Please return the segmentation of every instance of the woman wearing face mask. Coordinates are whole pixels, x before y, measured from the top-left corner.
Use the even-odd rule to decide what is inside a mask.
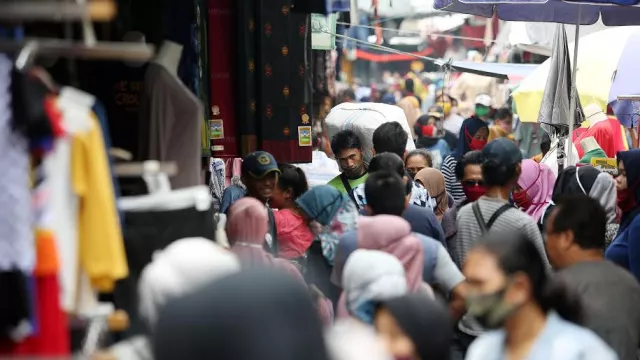
[[[579,167],[571,166],[564,169],[559,175],[554,186],[552,199],[554,203],[562,196],[583,194],[599,201],[607,215],[607,224],[605,241],[606,245],[605,249],[614,240],[619,228],[617,213],[617,206],[616,183],[613,177],[609,174],[603,172],[591,166],[583,166]],[[539,224],[542,232],[544,230],[544,225],[546,218],[551,212],[554,206],[550,205],[545,209],[545,214],[540,220]]]
[[[556,178],[550,168],[543,164],[539,164],[530,159],[524,159],[521,164],[522,171],[518,181],[516,190],[512,194],[515,204],[523,211],[533,217],[536,222],[540,220],[552,198],[553,190]]]
[[[606,251],[605,256],[608,259],[627,269],[640,281],[640,241],[640,208],[640,149],[634,149],[629,151],[619,152],[617,156],[619,174],[616,178],[617,198],[618,205],[622,213],[619,230],[617,236]]]
[[[558,284],[552,284],[548,276],[546,266],[533,242],[518,233],[493,233],[476,244],[466,260],[464,266],[464,273],[471,286],[466,300],[469,311],[486,329],[496,329],[480,336],[471,346],[466,356],[466,360],[488,360],[511,359],[544,360],[615,360],[618,356],[599,337],[589,330],[577,325],[581,318],[581,307],[579,302],[573,298],[565,288]]]
[[[479,117],[474,116],[464,121],[460,131],[457,148],[454,153],[445,158],[441,167],[441,171],[445,178],[446,191],[457,201],[464,198],[465,196],[462,186],[457,179],[455,173],[456,163],[467,153],[474,150],[482,150],[486,144],[489,132],[487,123]]]
[[[420,293],[414,293],[381,302],[375,314],[375,326],[380,338],[386,346],[387,350],[393,355],[396,360],[448,360],[450,356],[450,348],[452,336],[452,323],[446,307],[435,300]]]
[[[449,208],[449,198],[445,186],[445,181],[444,177],[440,171],[432,168],[425,168],[417,173],[415,177],[416,182],[422,184],[428,191],[431,199],[433,203],[431,204],[435,214],[439,221],[441,221],[445,213]]]

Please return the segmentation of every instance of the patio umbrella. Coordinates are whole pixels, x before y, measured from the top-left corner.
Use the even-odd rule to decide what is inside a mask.
[[[502,20],[515,21],[546,22],[552,22],[577,25],[575,32],[575,46],[572,63],[577,64],[577,51],[579,43],[579,25],[587,25],[594,24],[601,18],[603,23],[608,26],[617,26],[640,25],[640,8],[623,6],[593,4],[571,3],[558,0],[440,0],[435,0],[433,8],[455,12],[488,17],[496,15]],[[575,116],[570,116],[568,123],[569,129],[573,129]],[[574,65],[571,78],[575,87],[576,72],[577,66]],[[571,96],[571,112],[575,111],[575,96]],[[573,153],[569,152],[570,158]]]
[[[550,61],[548,75],[539,111],[538,120],[549,134],[554,134],[560,139],[557,146],[558,174],[564,169],[565,143],[564,139],[569,135],[569,128],[566,124],[566,118],[579,116],[582,120],[582,110],[579,99],[575,100],[580,112],[573,111],[571,99],[577,99],[570,93],[575,90],[572,85],[571,72],[571,67],[566,32],[563,24],[558,24],[556,28],[556,33],[553,46],[553,56],[547,61]],[[519,104],[516,101],[516,107],[519,108]]]
[[[631,95],[640,95],[640,83],[637,76],[632,76],[638,73],[638,64],[640,64],[640,29],[637,29],[629,36],[618,62],[617,68],[613,76],[613,80],[609,94],[608,101],[612,107],[619,121],[624,125],[628,127],[633,127],[638,125],[638,109],[640,101],[618,100],[618,96]]]
[[[577,90],[582,104],[597,103],[603,111],[611,101],[618,95],[628,95],[640,92],[640,83],[634,80],[640,60],[640,27],[613,27],[590,34],[580,38],[581,47],[578,54],[576,80]],[[514,91],[513,96],[516,103],[520,120],[524,122],[537,122],[542,100],[553,63],[553,57],[540,65],[520,83],[518,89]],[[574,44],[569,44],[569,54],[573,52]],[[616,72],[622,76],[615,76]]]

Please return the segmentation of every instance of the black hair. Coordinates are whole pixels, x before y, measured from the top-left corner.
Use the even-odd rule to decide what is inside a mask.
[[[385,171],[396,174],[402,178],[406,176],[409,180],[406,184],[405,189],[406,195],[411,193],[413,184],[411,178],[407,173],[405,169],[404,164],[401,158],[397,155],[393,153],[385,152],[384,153],[376,154],[371,160],[368,169],[369,173],[380,171]]]
[[[546,264],[542,257],[547,255],[540,252],[532,240],[519,231],[512,232],[490,232],[477,243],[476,247],[488,252],[494,256],[500,268],[508,277],[521,273],[529,279],[531,288],[531,295],[535,301],[545,313],[553,309],[565,319],[577,324],[581,324],[583,319],[583,308],[579,298],[560,282],[553,281],[547,272]]]
[[[402,158],[406,149],[408,138],[408,134],[399,123],[391,121],[380,125],[374,132],[372,138],[373,146],[376,153],[390,152],[395,154]]]
[[[350,149],[361,149],[361,142],[359,137],[354,131],[350,130],[342,130],[333,136],[331,143],[331,149],[335,156],[337,157],[339,153],[345,150]]]
[[[545,131],[542,136],[542,138],[540,142],[540,148],[542,153],[545,154],[550,150],[551,144],[551,139],[548,133]]]
[[[513,115],[512,111],[509,108],[503,107],[496,111],[495,118],[495,119],[500,120],[505,119],[509,117],[512,117]]]
[[[338,102],[341,103],[345,102],[347,97],[353,100],[357,99],[356,98],[355,93],[352,89],[349,88],[342,91],[338,94]]]
[[[605,243],[607,219],[606,212],[598,201],[584,194],[566,195],[561,197],[557,202],[553,212],[555,214],[551,229],[552,233],[559,233],[567,231],[573,232],[574,238],[574,242],[579,245],[581,249],[596,249],[600,250],[605,247]]]
[[[413,93],[414,91],[414,83],[413,79],[409,78],[405,80],[405,91]]]
[[[285,191],[290,189],[292,193],[293,198],[290,200],[295,200],[309,189],[307,179],[304,171],[300,168],[293,165],[287,164],[280,164],[279,167],[281,174],[278,178],[277,186],[280,190]]]
[[[458,181],[461,181],[464,177],[464,172],[467,165],[482,165],[483,161],[482,151],[478,150],[474,150],[469,152],[462,156],[460,160],[457,163],[455,169],[455,174]]]
[[[433,168],[433,159],[430,153],[427,151],[423,149],[416,149],[408,153],[405,159],[405,164],[406,166],[406,162],[410,157],[417,156],[422,156],[425,160],[426,161],[429,168]]]
[[[482,175],[486,185],[489,187],[494,186],[502,187],[508,185],[519,177],[520,163],[518,163],[511,165],[506,165],[500,164],[494,161],[483,161],[482,166]]]
[[[394,173],[382,170],[370,174],[365,183],[365,196],[367,200],[367,204],[377,216],[381,214],[401,216],[405,208],[405,184],[400,176]]]

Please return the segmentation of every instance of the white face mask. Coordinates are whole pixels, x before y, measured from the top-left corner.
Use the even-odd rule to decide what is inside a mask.
[[[456,107],[452,107],[450,111],[450,114],[453,115],[457,115],[458,113],[458,108]]]

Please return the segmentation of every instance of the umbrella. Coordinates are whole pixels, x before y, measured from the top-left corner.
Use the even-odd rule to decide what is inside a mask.
[[[637,65],[640,61],[640,27],[614,27],[590,34],[580,39],[581,47],[578,55],[576,79],[577,90],[582,104],[597,103],[604,111],[612,96],[634,94],[633,90],[640,93],[640,84],[634,84],[634,76],[629,75],[637,73]],[[513,95],[517,107],[520,120],[524,122],[538,122],[538,116],[545,88],[551,69],[553,58],[544,62],[523,80]],[[611,82],[616,70],[625,76],[616,77],[614,84],[629,86],[614,92],[614,87]],[[631,52],[630,61],[626,63],[629,67],[622,68],[618,65],[623,64],[625,54]],[[569,53],[573,53],[573,44],[569,45]],[[635,44],[635,48],[629,47]],[[638,40],[632,41],[633,37]]]
[[[558,0],[462,0],[434,0],[434,8],[455,12],[488,17],[496,15],[502,20],[540,22],[551,22],[580,25],[590,25],[596,23],[600,18],[606,26],[615,26],[636,25],[640,24],[640,8],[610,5],[571,3]],[[573,56],[573,64],[577,63],[577,52],[579,40],[579,32],[580,26],[576,26],[575,35],[575,50]],[[572,77],[575,88],[577,66],[573,66]],[[571,112],[575,111],[575,97],[571,96]],[[570,116],[568,125],[571,130],[574,125],[574,116]]]
[[[571,110],[573,105],[571,99],[575,99],[570,92],[574,89],[571,84],[571,73],[570,54],[568,48],[567,35],[563,24],[556,25],[556,33],[553,45],[553,55],[549,60],[549,70],[539,111],[538,119],[547,133],[557,135],[560,139],[557,146],[558,170],[558,174],[564,168],[565,144],[564,138],[568,136],[569,129],[566,125],[566,119],[579,114]],[[577,101],[578,106],[582,111],[579,101]],[[517,101],[516,108],[519,108]],[[580,115],[584,112],[579,111]]]
[[[608,100],[620,122],[627,127],[632,127],[638,124],[638,101],[618,100],[618,96],[629,95],[640,95],[640,84],[637,76],[630,76],[637,74],[640,61],[640,29],[639,29],[630,34],[620,57],[617,68],[613,75],[613,80],[609,94]]]

